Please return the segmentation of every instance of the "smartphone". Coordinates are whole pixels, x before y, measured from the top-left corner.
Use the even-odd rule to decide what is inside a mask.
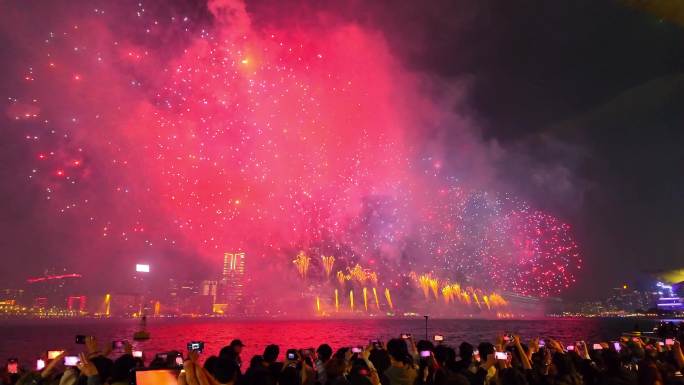
[[[7,373],[10,374],[17,374],[18,372],[18,359],[16,358],[9,358],[7,362]]]
[[[117,341],[112,341],[112,350],[120,350],[124,348],[126,340],[119,340]]]
[[[426,358],[431,356],[431,351],[427,350],[424,350],[420,352],[420,357],[422,358]]]
[[[146,370],[136,370],[135,375],[135,380],[137,385],[178,385],[178,378],[179,370],[167,369]]]
[[[372,340],[369,340],[369,344],[373,347],[376,348],[380,346],[380,340],[376,339]]]
[[[568,345],[566,348],[567,351],[574,351],[575,348],[574,345]]]
[[[359,347],[352,347],[351,349],[352,353],[361,353],[363,349]]]
[[[593,350],[601,350],[604,348],[598,343],[594,343],[593,346]]]
[[[474,350],[473,352],[473,356],[475,360],[479,362],[480,360],[479,352],[478,350]]]
[[[40,370],[44,369],[46,364],[44,359],[37,359],[36,364],[36,370]]]
[[[202,341],[192,341],[187,343],[187,350],[190,351],[194,351],[200,353],[202,353],[204,349],[204,342]]]
[[[75,366],[78,364],[79,360],[78,356],[65,356],[64,359],[64,366]]]
[[[48,360],[52,360],[56,358],[64,352],[63,350],[48,350],[46,356]]]
[[[495,358],[498,360],[507,360],[508,357],[507,356],[506,352],[495,352]]]
[[[545,341],[542,339],[540,339],[539,342],[539,347],[545,347]]]
[[[142,358],[143,356],[143,352],[140,350],[136,350],[132,351],[132,356],[138,358]]]
[[[286,356],[287,360],[296,360],[297,358],[297,353],[295,349],[288,349],[286,353]]]
[[[401,333],[401,338],[404,339],[409,339],[411,338],[411,334],[409,333],[403,333],[402,335]]]
[[[613,342],[614,349],[618,352],[622,351],[621,350],[621,346],[620,342],[615,341],[617,342]]]
[[[84,335],[76,335],[75,338],[75,343],[78,344],[85,344],[86,338],[86,336]]]
[[[435,340],[433,341],[440,342],[444,341],[444,336],[442,335],[434,335],[433,339]]]
[[[674,339],[672,338],[666,338],[665,343],[665,345],[674,345]]]
[[[184,358],[180,355],[176,357],[175,360],[176,365],[181,366],[185,365],[184,364]]]
[[[660,341],[658,341],[658,345],[660,346],[664,346],[665,345],[664,342]]]

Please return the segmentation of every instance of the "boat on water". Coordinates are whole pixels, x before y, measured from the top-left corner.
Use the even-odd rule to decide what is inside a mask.
[[[140,330],[136,331],[133,336],[133,339],[136,341],[148,340],[150,338],[150,334],[146,327],[147,325],[146,317],[144,314],[141,319],[141,325]]]

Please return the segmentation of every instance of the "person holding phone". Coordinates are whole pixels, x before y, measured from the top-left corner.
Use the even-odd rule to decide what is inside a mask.
[[[316,356],[315,365],[317,373],[318,382],[322,384],[326,384],[327,380],[327,376],[325,367],[332,357],[333,351],[330,345],[324,343],[319,346],[316,350]]]

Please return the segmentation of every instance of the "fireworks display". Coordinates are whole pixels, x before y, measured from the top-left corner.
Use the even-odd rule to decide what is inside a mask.
[[[402,68],[392,55],[381,36],[351,23],[309,30],[256,28],[240,1],[209,1],[210,21],[195,21],[173,15],[162,20],[149,15],[142,4],[121,12],[136,16],[125,35],[107,28],[118,13],[97,8],[75,18],[83,23],[65,23],[44,35],[38,55],[14,75],[25,84],[20,95],[8,95],[8,112],[34,151],[27,158],[27,181],[43,192],[54,217],[82,225],[88,232],[137,254],[153,250],[187,250],[214,265],[225,250],[246,249],[248,272],[259,273],[259,260],[276,260],[285,272],[295,270],[300,281],[329,282],[314,300],[319,313],[325,301],[340,310],[340,293],[349,293],[349,308],[354,309],[354,289],[363,295],[363,310],[373,309],[367,290],[371,289],[377,312],[381,307],[376,287],[384,288],[385,306],[394,309],[389,287],[398,295],[401,278],[413,273],[425,299],[446,304],[459,302],[491,310],[506,303],[498,293],[475,286],[472,282],[491,283],[491,289],[545,297],[558,294],[573,283],[582,262],[569,224],[503,193],[487,192],[475,184],[461,181],[419,141],[423,123],[435,120],[434,103],[420,90],[420,78]],[[176,44],[159,45],[168,36],[177,36]]]

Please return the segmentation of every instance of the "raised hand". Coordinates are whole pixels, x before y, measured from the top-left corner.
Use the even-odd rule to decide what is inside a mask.
[[[80,353],[79,356],[80,362],[79,360],[78,366],[82,374],[88,377],[98,375],[98,371],[94,364],[90,361],[85,353]]]
[[[97,339],[93,336],[87,336],[85,340],[85,345],[88,356],[89,357],[95,356],[101,354],[101,353]]]
[[[368,345],[370,346],[366,346],[360,354],[360,357],[365,360],[367,361],[369,358],[372,347],[372,346]]]
[[[52,360],[50,360],[48,364],[46,366],[41,372],[41,378],[45,378],[49,377],[56,366],[58,364],[61,362],[66,354],[66,351],[62,351],[59,355]]]
[[[552,339],[549,339],[548,342],[548,347],[553,350],[557,352],[561,352],[561,354],[564,350],[560,342],[556,340]]]

